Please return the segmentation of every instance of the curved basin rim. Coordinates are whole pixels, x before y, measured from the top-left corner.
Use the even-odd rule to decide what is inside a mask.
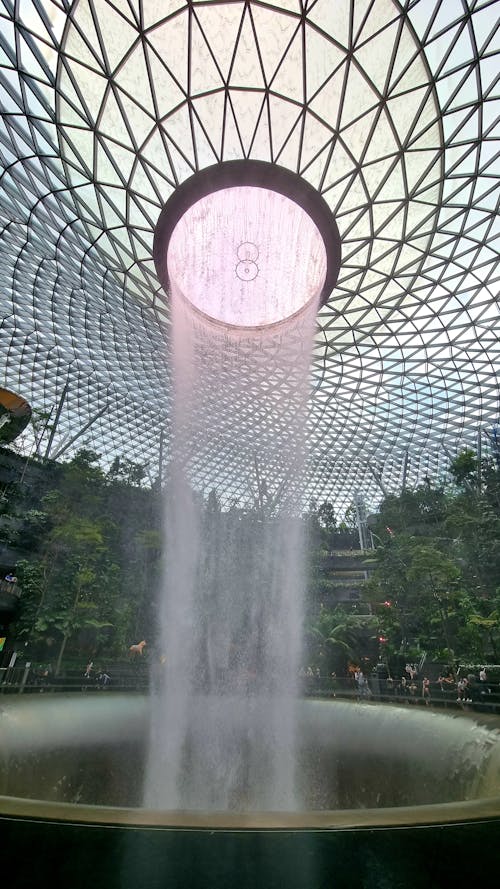
[[[5,796],[0,796],[0,818],[8,817],[58,822],[159,829],[222,830],[228,831],[265,830],[298,831],[303,830],[373,829],[385,827],[440,826],[475,821],[500,820],[500,797],[496,797],[421,806],[293,812],[206,812],[151,810],[140,808],[92,806]]]

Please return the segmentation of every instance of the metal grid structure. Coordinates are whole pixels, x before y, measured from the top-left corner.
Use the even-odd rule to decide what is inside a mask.
[[[162,207],[179,183],[207,165],[240,158],[263,160],[293,170],[318,189],[332,209],[341,234],[343,261],[337,286],[320,313],[312,366],[313,393],[309,413],[308,495],[335,501],[341,512],[360,491],[370,506],[385,493],[441,472],[451,453],[489,433],[497,422],[499,357],[497,283],[499,84],[498,0],[282,0],[278,2],[137,0],[0,0],[0,158],[0,283],[3,384],[58,420],[46,449],[57,458],[86,443],[110,459],[118,453],[148,464],[151,478],[157,476],[160,450],[168,457],[169,399],[169,311],[152,264],[153,231]],[[225,480],[207,468],[206,486],[224,490]]]

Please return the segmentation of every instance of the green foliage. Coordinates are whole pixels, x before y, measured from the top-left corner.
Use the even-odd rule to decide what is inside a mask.
[[[115,482],[130,486],[140,486],[144,480],[146,473],[146,469],[144,465],[130,460],[126,458],[117,456],[114,460],[107,475],[107,481],[113,483]]]
[[[84,448],[67,463],[57,467],[56,477],[49,475],[48,481],[57,484],[41,492],[39,499],[25,510],[21,537],[29,542],[27,558],[18,562],[17,571],[22,594],[15,632],[45,657],[48,644],[57,655],[56,673],[64,656],[88,658],[105,651],[106,655],[123,655],[136,637],[148,636],[149,604],[153,597],[161,551],[157,497],[153,492],[137,488],[124,479],[125,474],[137,481],[136,465],[124,460],[106,475],[99,465],[99,454]]]
[[[352,503],[347,509],[344,518],[343,525],[345,529],[350,530],[356,530],[357,526],[357,515],[356,506]]]
[[[497,661],[500,638],[498,584],[500,573],[500,473],[497,465],[488,458],[479,463],[473,451],[464,451],[452,463],[450,469],[456,486],[451,490],[426,484],[415,491],[404,491],[400,497],[390,496],[383,502],[373,531],[377,547],[374,558],[374,572],[365,590],[379,621],[380,633],[387,638],[387,654],[415,655],[420,651],[426,651],[430,657],[464,660],[472,658]]]
[[[478,461],[475,452],[467,448],[459,454],[450,464],[449,470],[455,481],[458,486],[466,487],[474,484],[478,471]]]
[[[336,518],[333,505],[328,501],[324,501],[319,507],[317,511],[318,520],[321,528],[328,534],[333,534],[336,530]]]
[[[348,530],[346,525],[337,526],[337,520],[333,504],[329,501],[325,501],[320,504],[314,499],[309,502],[309,508],[307,512],[303,517],[305,523],[308,542],[308,547],[311,553],[316,554],[321,552],[327,553],[333,550],[336,546],[336,539],[339,532]]]
[[[368,639],[374,638],[376,631],[376,619],[369,615],[361,615],[350,612],[341,604],[332,609],[321,606],[319,613],[309,620],[306,627],[307,663],[314,667],[319,667],[322,673],[328,674],[334,670],[344,672],[348,661],[360,661]]]
[[[385,655],[416,659],[424,650],[430,658],[499,663],[500,651],[500,469],[494,458],[479,460],[468,450],[452,462],[453,487],[427,485],[384,499],[373,529],[376,548],[370,563],[371,577],[363,589],[373,615],[362,616],[349,606],[317,607],[335,598],[337,583],[326,568],[332,549],[337,549],[340,531],[332,504],[312,502],[304,519],[309,539],[309,592],[306,640],[309,662],[323,670],[344,670],[348,660],[358,661],[381,637]],[[159,582],[163,546],[161,491],[142,488],[144,466],[118,457],[107,474],[99,465],[99,454],[84,448],[66,464],[47,467],[46,482],[30,499],[16,485],[3,501],[0,534],[6,542],[25,547],[26,557],[18,562],[16,570],[22,592],[15,632],[39,651],[41,659],[56,658],[57,666],[65,659],[123,655],[132,641],[153,636],[155,590]],[[211,491],[205,507],[204,533],[216,535],[225,522],[216,492]],[[252,510],[233,526],[251,532]],[[244,583],[247,547],[242,537],[240,569]]]

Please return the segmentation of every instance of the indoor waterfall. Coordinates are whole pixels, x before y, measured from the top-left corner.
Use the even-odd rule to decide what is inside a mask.
[[[149,764],[144,803],[149,807],[173,809],[292,810],[301,806],[295,790],[295,714],[301,646],[301,616],[304,572],[301,510],[301,488],[306,447],[305,423],[309,386],[309,369],[317,305],[313,303],[292,319],[270,328],[236,331],[201,318],[174,289],[171,295],[173,342],[173,426],[166,512],[166,553],[163,592],[159,607],[161,666],[156,669]],[[213,489],[196,494],[199,473],[216,478],[222,461],[229,489],[241,491],[240,497],[229,503]],[[243,450],[248,456],[248,478],[234,478]],[[226,397],[228,375],[232,377],[231,398]],[[234,379],[238,380],[238,398],[234,398]]]

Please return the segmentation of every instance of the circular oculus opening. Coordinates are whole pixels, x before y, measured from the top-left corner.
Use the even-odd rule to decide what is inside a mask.
[[[334,285],[340,264],[340,249],[338,232],[330,210],[319,194],[299,177],[273,165],[256,162],[229,162],[197,174],[181,186],[164,207],[155,231],[154,258],[160,280],[166,290],[181,296],[197,310],[212,320],[230,326],[249,328],[266,327],[290,318],[312,303],[325,301]]]

